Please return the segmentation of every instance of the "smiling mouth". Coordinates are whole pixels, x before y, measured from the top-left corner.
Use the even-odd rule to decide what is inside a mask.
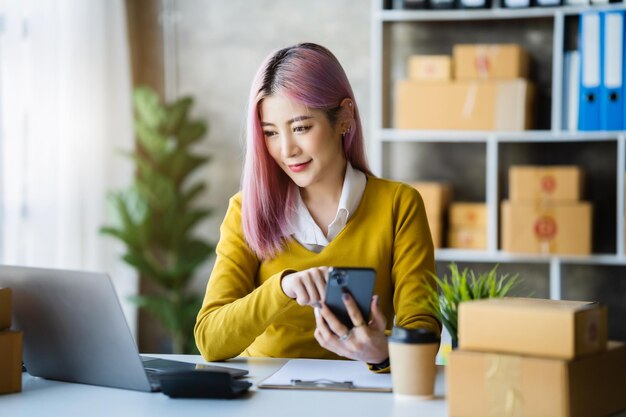
[[[289,169],[293,172],[299,172],[303,170],[309,165],[312,160],[309,160],[309,161],[302,163],[298,164],[294,164],[288,165]]]

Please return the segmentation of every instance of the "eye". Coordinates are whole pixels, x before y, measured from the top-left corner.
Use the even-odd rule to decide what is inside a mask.
[[[263,132],[265,137],[268,138],[276,135],[277,133],[278,132],[265,130]]]
[[[304,125],[302,126],[297,126],[293,128],[293,131],[296,133],[304,133],[310,130],[312,126],[308,125]]]

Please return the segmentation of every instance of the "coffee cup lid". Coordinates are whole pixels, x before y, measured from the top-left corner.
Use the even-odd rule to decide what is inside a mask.
[[[391,336],[389,337],[389,341],[399,343],[439,343],[439,336],[433,331],[429,329],[423,328],[413,329],[403,328],[405,327],[394,326],[392,330]]]

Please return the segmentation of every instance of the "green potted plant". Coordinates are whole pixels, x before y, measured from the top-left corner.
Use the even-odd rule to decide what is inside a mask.
[[[473,271],[466,268],[461,271],[455,263],[449,264],[450,276],[445,275],[441,278],[431,273],[436,283],[436,288],[428,286],[428,295],[424,303],[427,309],[438,318],[448,331],[452,339],[452,346],[456,347],[458,339],[458,307],[461,302],[480,299],[505,297],[522,282],[518,276],[509,276],[508,274],[497,276],[497,264],[489,272],[477,274]]]
[[[118,219],[115,226],[101,227],[101,232],[119,239],[124,243],[126,251],[122,259],[136,269],[141,277],[156,282],[158,290],[154,293],[137,295],[130,299],[158,319],[172,337],[174,353],[197,353],[193,335],[193,326],[202,301],[201,297],[186,291],[196,269],[208,259],[213,250],[212,245],[194,235],[194,228],[210,214],[210,210],[194,207],[194,201],[207,188],[203,181],[190,182],[189,175],[209,160],[208,156],[195,153],[191,149],[205,134],[207,129],[204,122],[190,119],[188,113],[194,101],[189,97],[183,97],[170,104],[161,104],[158,95],[147,86],[134,89],[133,98],[137,139],[136,149],[127,156],[137,165],[133,184],[126,190],[110,193],[109,197]]]

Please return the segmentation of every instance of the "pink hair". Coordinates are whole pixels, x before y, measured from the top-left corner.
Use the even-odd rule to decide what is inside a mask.
[[[259,116],[259,105],[262,99],[278,92],[310,108],[325,110],[332,125],[336,122],[340,102],[346,98],[352,99],[354,106],[354,123],[343,140],[346,159],[357,169],[372,175],[366,160],[361,122],[357,105],[346,74],[335,56],[324,47],[310,43],[304,43],[276,51],[266,58],[255,76],[250,93],[247,120],[246,152],[242,183],[242,219],[244,235],[247,243],[260,259],[272,259],[289,238],[291,228],[290,224],[295,208],[295,193],[299,192],[298,188],[274,161],[267,150]]]

